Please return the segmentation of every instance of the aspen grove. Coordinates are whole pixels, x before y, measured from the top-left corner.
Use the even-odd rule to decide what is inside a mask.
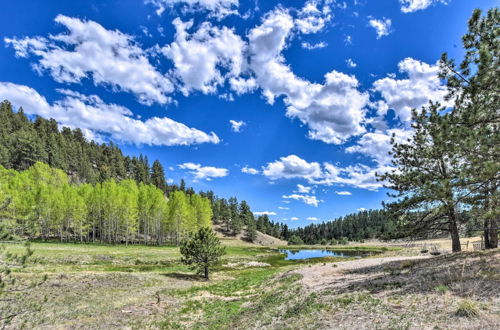
[[[153,185],[141,183],[128,179],[117,182],[113,179],[93,184],[72,184],[64,171],[50,167],[42,162],[38,162],[26,170],[20,171],[0,167],[0,199],[6,206],[0,211],[5,225],[15,235],[32,239],[53,240],[68,242],[135,243],[158,245],[169,243],[177,243],[188,234],[204,227],[211,226],[212,211],[209,199],[194,193],[190,194],[182,191],[173,191],[167,199],[163,191]]]

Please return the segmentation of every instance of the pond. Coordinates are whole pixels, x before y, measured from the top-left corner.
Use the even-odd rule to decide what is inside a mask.
[[[306,259],[326,257],[363,257],[371,254],[366,252],[360,251],[338,251],[315,249],[305,249],[297,250],[281,249],[280,252],[286,254],[285,260],[291,260]]]

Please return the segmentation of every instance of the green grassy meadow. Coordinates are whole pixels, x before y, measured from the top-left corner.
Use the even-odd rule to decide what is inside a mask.
[[[328,288],[329,278],[321,290],[309,290],[302,282],[303,276],[321,269],[334,269],[338,261],[357,261],[352,258],[320,258],[305,260],[286,260],[277,248],[262,247],[222,240],[227,252],[220,265],[212,272],[210,281],[205,281],[180,262],[179,248],[171,246],[138,246],[55,243],[31,243],[34,251],[26,266],[14,270],[20,288],[47,277],[43,283],[16,295],[14,299],[0,301],[0,308],[7,314],[17,314],[6,329],[102,329],[117,328],[140,329],[243,329],[252,328],[291,329],[311,329],[328,327],[336,322],[347,325],[361,317],[369,325],[375,319],[381,327],[404,328],[416,317],[426,320],[429,301],[449,304],[450,311],[438,317],[454,315],[455,304],[462,303],[463,288],[454,287],[441,277],[431,275],[448,276],[441,270],[434,272],[434,267],[451,267],[464,268],[462,259],[444,257],[436,262],[419,261],[391,263],[386,266],[364,268],[352,273],[356,285],[336,291]],[[327,247],[303,246],[299,248],[323,248],[377,252],[372,258],[409,254],[407,249],[383,246],[349,246]],[[499,283],[495,268],[485,268],[481,261],[498,257],[498,253],[487,255],[475,255],[477,268],[471,276],[475,278],[479,268],[486,276],[478,285]],[[489,308],[488,313],[495,315],[495,305],[485,300],[471,300],[482,316],[482,308]],[[414,289],[415,283],[428,283],[430,290]],[[22,251],[22,245],[8,244],[11,251]],[[444,319],[431,319],[436,325]],[[466,284],[469,279],[465,276],[461,280]],[[374,280],[365,281],[367,275]],[[490,323],[478,323],[481,327]],[[419,308],[410,307],[418,303]],[[438,291],[435,287],[447,289]]]
[[[172,246],[111,245],[33,242],[31,246],[35,252],[29,259],[26,267],[14,270],[19,283],[35,283],[47,276],[44,283],[17,296],[16,303],[3,305],[14,313],[23,313],[14,318],[10,326],[14,328],[33,327],[51,327],[57,325],[70,328],[101,328],[129,326],[133,328],[178,328],[189,327],[210,328],[229,327],[234,315],[242,313],[244,304],[262,297],[264,304],[270,303],[264,295],[269,288],[281,290],[292,285],[297,276],[269,282],[275,275],[297,267],[327,261],[342,260],[346,258],[328,258],[294,261],[285,260],[279,249],[231,243],[226,244],[226,253],[220,265],[213,271],[210,282],[205,281],[180,262],[179,248]],[[8,244],[11,252],[22,252],[25,247],[17,244]],[[218,298],[208,303],[200,297]]]

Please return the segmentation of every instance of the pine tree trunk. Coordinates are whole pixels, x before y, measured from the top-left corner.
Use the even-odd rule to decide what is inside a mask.
[[[457,226],[455,213],[454,210],[450,210],[449,215],[449,230],[451,235],[452,243],[452,252],[459,252],[461,251],[461,247],[459,233]]]
[[[489,249],[490,247],[490,235],[489,222],[490,222],[488,218],[487,217],[484,221],[483,229],[484,243],[484,247],[485,249]]]
[[[498,233],[497,222],[495,218],[492,218],[490,222],[490,248],[495,249],[493,248],[498,248]]]
[[[204,266],[204,276],[206,280],[209,280],[209,273],[208,266]]]
[[[489,226],[488,230],[489,238],[489,247],[486,247],[492,249],[499,247],[498,246],[498,228],[497,219],[495,216],[496,213],[495,210],[497,207],[497,199],[494,198],[495,191],[496,191],[498,187],[492,185],[491,189],[490,206],[490,210],[492,214],[492,216],[489,220]]]
[[[497,226],[496,219],[492,218],[484,221],[488,224],[485,227],[485,233],[484,231],[485,241],[485,248],[488,249],[493,249],[498,247],[498,239]]]

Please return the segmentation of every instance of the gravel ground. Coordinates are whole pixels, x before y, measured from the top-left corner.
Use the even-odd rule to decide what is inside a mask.
[[[341,286],[346,287],[350,285],[354,282],[361,279],[365,280],[371,277],[375,277],[379,275],[378,273],[372,273],[368,274],[364,273],[346,275],[347,272],[355,270],[359,270],[368,267],[382,266],[389,263],[397,261],[418,260],[428,258],[430,256],[415,256],[413,257],[394,257],[368,258],[350,261],[312,265],[312,266],[300,269],[295,271],[303,276],[301,283],[307,288],[313,290],[321,290],[326,288],[337,287]]]

